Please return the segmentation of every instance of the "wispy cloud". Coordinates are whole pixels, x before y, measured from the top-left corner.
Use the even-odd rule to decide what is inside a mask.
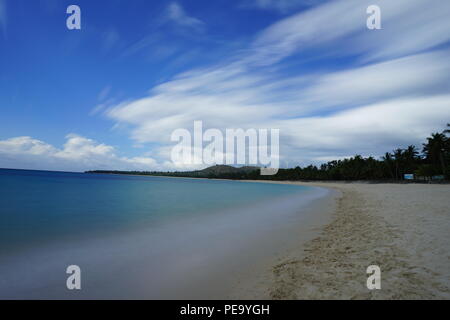
[[[236,53],[234,57],[211,66],[186,72],[164,83],[152,88],[148,97],[119,104],[106,112],[107,116],[119,123],[131,127],[131,138],[140,143],[155,142],[165,146],[169,145],[170,133],[177,128],[192,128],[193,120],[202,120],[207,127],[225,130],[228,126],[246,128],[281,128],[283,159],[295,159],[307,162],[334,156],[338,157],[358,152],[379,155],[400,143],[420,143],[425,135],[438,128],[448,119],[450,67],[448,50],[422,53],[448,41],[450,22],[442,11],[449,11],[450,3],[433,6],[420,0],[378,1],[383,11],[383,31],[371,32],[365,26],[366,8],[372,1],[356,0],[344,0],[331,2],[279,21],[258,34],[250,45]],[[345,67],[314,70],[300,67],[297,74],[286,74],[283,70],[290,65],[284,61],[293,57],[300,66],[312,60],[327,61],[336,57],[352,58],[353,63]],[[317,49],[329,53],[322,56],[313,56]],[[419,36],[427,30],[432,31],[427,37]]]
[[[173,2],[168,5],[166,12],[166,19],[171,22],[181,27],[185,27],[197,30],[202,30],[204,26],[204,22],[196,18],[188,15],[181,5],[177,2]]]
[[[122,52],[122,58],[140,53],[152,60],[159,60],[181,53],[185,54],[186,45],[185,41],[194,40],[199,41],[204,40],[203,36],[205,32],[205,23],[199,19],[188,15],[184,8],[178,2],[171,2],[163,9],[150,25],[150,30],[140,38],[139,38],[132,43]],[[192,44],[190,41],[188,44]]]
[[[98,97],[97,98],[99,102],[103,102],[109,95],[111,91],[111,86],[107,86],[103,88],[98,95]]]
[[[277,22],[259,34],[252,46],[253,54],[251,58],[255,63],[272,64],[294,54],[310,54],[319,48],[321,52],[328,52],[328,56],[347,56],[364,55],[367,60],[378,60],[398,57],[426,50],[449,41],[450,37],[450,19],[446,18],[450,12],[450,2],[413,0],[399,0],[395,1],[383,0],[376,1],[382,10],[382,21],[383,29],[373,33],[365,27],[366,19],[366,7],[374,2],[370,0],[336,0],[297,14]]]
[[[126,49],[123,51],[122,56],[125,57],[135,54],[141,51],[142,50],[149,48],[151,46],[156,46],[160,40],[160,38],[157,34],[154,34],[146,36],[132,44]]]
[[[103,110],[104,110],[109,106],[113,105],[115,101],[115,99],[111,97],[111,86],[105,86],[99,93],[97,97],[97,100],[98,104],[90,111],[89,115],[93,115],[97,114]]]
[[[338,0],[326,2],[280,20],[257,33],[251,41],[217,63],[189,70],[151,88],[147,96],[139,99],[111,102],[108,87],[99,94],[99,106],[93,113],[105,110],[104,114],[115,123],[115,127],[124,128],[134,143],[141,145],[151,144],[154,149],[151,157],[130,158],[119,156],[115,148],[77,135],[69,135],[64,146],[59,148],[29,137],[18,137],[0,141],[0,166],[11,164],[27,168],[127,169],[154,170],[170,168],[171,132],[178,128],[192,129],[194,120],[203,120],[204,128],[271,128],[280,129],[282,160],[297,164],[306,164],[361,153],[365,155],[379,155],[396,147],[422,143],[426,135],[441,128],[449,121],[450,91],[450,51],[447,47],[450,40],[450,2],[414,0],[378,0],[382,13],[383,30],[369,31],[366,27],[366,8],[373,0]],[[177,2],[169,4],[164,13],[165,24],[187,30],[196,31],[204,28],[204,22],[189,16]],[[131,46],[124,55],[130,55],[160,43],[159,33],[152,33]]]
[[[449,83],[450,65],[445,58],[450,52],[438,52],[433,54],[419,55],[350,70],[307,77],[308,84],[301,78],[280,79],[255,74],[251,76],[238,69],[217,69],[184,76],[153,89],[152,96],[117,106],[107,112],[108,116],[120,123],[132,125],[132,139],[142,143],[150,142],[170,145],[169,137],[174,128],[192,129],[193,120],[203,120],[206,127],[224,129],[230,126],[245,128],[279,128],[281,132],[282,155],[287,159],[300,159],[304,162],[317,161],[318,157],[339,156],[360,152],[377,156],[397,145],[413,143],[420,144],[425,136],[443,125],[449,115],[450,96],[446,95],[450,90],[445,83]],[[297,90],[302,85],[304,90]]]

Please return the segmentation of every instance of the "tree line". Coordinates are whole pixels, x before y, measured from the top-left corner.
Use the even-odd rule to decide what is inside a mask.
[[[391,152],[387,152],[379,159],[372,157],[363,157],[359,155],[346,159],[330,161],[319,166],[313,165],[284,169],[279,169],[277,174],[270,176],[261,176],[259,170],[244,170],[240,171],[232,170],[228,172],[224,171],[218,173],[206,170],[179,172],[106,171],[91,171],[97,173],[107,173],[128,174],[206,178],[266,180],[380,180],[391,180],[400,181],[405,179],[405,174],[413,174],[415,180],[450,179],[450,140],[449,136],[450,130],[450,124],[447,124],[447,129],[441,132],[437,132],[428,137],[420,150],[412,144],[403,149],[399,147]]]
[[[430,180],[434,178],[450,179],[450,139],[448,135],[450,132],[450,124],[447,124],[447,129],[441,132],[434,133],[427,137],[420,151],[416,146],[410,145],[403,149],[399,147],[391,152],[386,152],[379,160],[372,157],[363,157],[359,155],[341,160],[333,160],[319,166],[312,165],[302,168],[298,166],[290,169],[280,169],[276,175],[266,177],[262,176],[258,178],[252,173],[254,179],[284,180],[400,180],[405,180],[405,174],[413,174],[415,179]]]

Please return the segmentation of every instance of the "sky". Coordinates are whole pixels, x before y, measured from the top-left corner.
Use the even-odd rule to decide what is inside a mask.
[[[0,167],[9,168],[78,171],[101,169],[136,170],[179,170],[180,166],[171,162],[171,133],[177,128],[192,130],[194,121],[201,120],[206,128],[280,129],[280,167],[316,164],[357,154],[377,157],[398,147],[420,146],[431,132],[442,131],[450,120],[450,2],[438,0],[198,0],[194,1],[100,0],[0,0]],[[66,28],[67,6],[77,4],[81,10],[81,31]],[[381,8],[381,30],[369,30],[366,25],[368,6],[374,4]]]

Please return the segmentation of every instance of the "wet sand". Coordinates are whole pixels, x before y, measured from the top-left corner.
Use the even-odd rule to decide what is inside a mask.
[[[336,199],[336,203],[329,222],[309,230],[316,235],[308,241],[299,241],[297,247],[290,250],[257,275],[235,287],[230,298],[243,299],[450,299],[450,185],[335,183],[316,183],[280,182],[322,187],[336,190],[341,194]],[[381,270],[381,290],[369,290],[366,285],[368,275],[365,271],[369,265],[378,265]],[[315,212],[319,216],[326,217],[332,207],[326,206]],[[304,229],[297,232],[304,233]]]

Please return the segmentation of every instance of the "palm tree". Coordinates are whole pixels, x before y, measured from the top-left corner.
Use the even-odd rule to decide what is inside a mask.
[[[405,162],[404,167],[405,172],[411,173],[412,172],[416,169],[420,158],[418,157],[419,153],[417,149],[414,145],[409,145],[403,152],[403,157]]]
[[[393,154],[395,166],[395,173],[396,179],[400,179],[402,177],[401,170],[400,168],[402,167],[404,160],[404,154],[402,149],[398,148],[399,149],[394,150]]]
[[[446,151],[448,152],[448,139],[444,133],[433,133],[431,136],[427,138],[427,143],[423,144],[423,152],[426,156],[426,160],[431,164],[436,166],[440,165],[443,173],[445,173],[445,160],[444,156]]]
[[[411,145],[407,147],[408,148],[404,150],[404,155],[406,159],[414,161],[416,160],[419,153],[414,145]]]
[[[384,156],[382,158],[383,162],[385,163],[387,168],[388,168],[389,173],[394,180],[394,174],[392,169],[392,165],[393,161],[392,154],[388,152],[386,152]]]

